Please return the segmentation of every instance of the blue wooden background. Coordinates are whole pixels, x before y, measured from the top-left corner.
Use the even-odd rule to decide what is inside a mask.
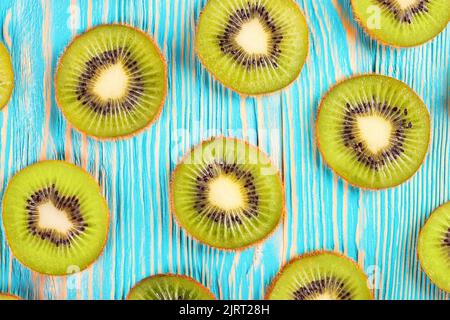
[[[193,44],[195,25],[206,0],[0,0],[1,39],[12,52],[16,85],[11,102],[0,114],[0,196],[2,196],[9,179],[18,170],[41,159],[64,159],[84,167],[98,179],[108,200],[112,215],[110,236],[103,255],[89,270],[66,278],[42,276],[30,271],[13,258],[5,240],[4,232],[0,231],[0,291],[8,291],[28,299],[122,299],[134,283],[146,276],[164,272],[172,272],[192,276],[206,285],[221,299],[262,299],[266,287],[281,265],[297,254],[316,249],[336,250],[346,254],[358,261],[375,285],[375,296],[379,299],[449,299],[449,295],[437,289],[420,269],[415,251],[418,233],[425,219],[436,206],[450,199],[449,67],[450,33],[449,27],[433,41],[420,47],[402,50],[385,47],[370,39],[355,23],[348,0],[298,0],[309,24],[311,43],[309,57],[299,79],[288,90],[263,98],[242,98],[214,81],[196,59]],[[406,82],[425,100],[432,117],[432,141],[426,162],[415,177],[398,188],[375,192],[350,187],[325,167],[316,147],[314,135],[314,121],[321,96],[337,81],[351,75],[368,72],[390,75]],[[53,77],[60,54],[73,37],[92,26],[108,22],[128,23],[144,30],[155,37],[168,61],[169,87],[167,102],[161,117],[148,131],[132,139],[118,142],[97,142],[74,131],[63,117],[55,103]],[[287,217],[275,234],[262,245],[237,253],[220,251],[193,241],[175,223],[170,214],[168,192],[170,175],[181,156],[194,144],[217,133],[247,139],[267,152],[280,169],[286,185]]]

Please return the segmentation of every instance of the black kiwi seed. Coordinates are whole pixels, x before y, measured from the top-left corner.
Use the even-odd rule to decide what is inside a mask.
[[[269,67],[278,68],[278,59],[282,52],[280,48],[280,44],[283,39],[283,35],[270,16],[268,11],[264,7],[263,5],[258,3],[254,4],[248,3],[246,7],[235,12],[229,17],[227,25],[225,28],[223,33],[218,36],[219,45],[222,52],[233,57],[235,61],[248,69],[253,69],[263,67]],[[256,18],[264,25],[266,32],[270,33],[270,42],[271,47],[268,54],[253,55],[249,55],[235,43],[234,38],[240,30],[242,25],[255,18]]]
[[[406,23],[411,24],[414,16],[419,14],[428,12],[428,8],[427,6],[430,2],[430,0],[420,0],[414,5],[404,10],[400,10],[396,4],[395,5],[395,0],[376,0],[392,13],[398,21]]]
[[[312,298],[317,295],[322,294],[328,289],[330,289],[335,292],[340,300],[351,300],[351,295],[345,288],[344,284],[340,281],[334,279],[328,278],[323,278],[325,279],[315,280],[311,282],[307,285],[296,290],[293,294],[294,300],[307,300],[308,298]]]
[[[346,105],[342,126],[341,135],[345,146],[354,150],[358,161],[372,169],[377,171],[390,162],[394,161],[402,155],[404,151],[403,147],[405,139],[405,131],[413,127],[411,122],[406,123],[404,117],[408,113],[407,109],[402,110],[397,107],[391,107],[387,102],[379,103],[374,96],[371,101],[358,104],[353,106],[348,103]],[[372,111],[384,116],[392,123],[394,135],[391,141],[391,145],[388,149],[375,156],[370,154],[362,142],[357,139],[354,134],[356,121],[355,120],[356,115],[360,116],[366,114],[371,114]]]
[[[444,237],[443,242],[443,246],[449,249],[449,255],[450,253],[450,227],[449,227]]]
[[[106,51],[92,58],[86,63],[84,71],[78,79],[78,86],[76,92],[78,101],[95,112],[105,116],[117,113],[121,111],[128,112],[134,109],[135,102],[141,97],[144,90],[142,76],[139,70],[137,61],[133,60],[130,53],[122,48]],[[102,101],[95,96],[89,89],[89,88],[98,72],[108,66],[115,64],[121,60],[124,66],[131,75],[127,92],[123,98],[119,100]]]
[[[34,235],[44,240],[46,239],[57,246],[70,246],[72,239],[85,231],[85,230],[88,225],[84,221],[83,217],[80,212],[80,207],[79,200],[74,196],[70,197],[60,196],[54,184],[51,186],[37,191],[28,198],[26,209],[28,213],[28,230]],[[71,230],[66,234],[61,234],[52,230],[44,229],[40,228],[38,224],[38,206],[48,201],[49,201],[59,210],[66,212],[73,226]]]
[[[201,174],[196,179],[196,190],[198,190],[194,202],[193,207],[200,215],[204,215],[211,220],[224,225],[231,227],[236,224],[243,225],[242,215],[248,218],[254,217],[258,215],[259,198],[255,191],[256,189],[254,178],[250,172],[244,171],[238,168],[236,164],[229,164],[221,160],[207,165]],[[247,209],[242,209],[239,214],[227,212],[219,208],[213,208],[212,210],[207,198],[206,193],[208,189],[208,182],[221,174],[224,173],[227,175],[233,175],[237,180],[242,182],[246,191]]]

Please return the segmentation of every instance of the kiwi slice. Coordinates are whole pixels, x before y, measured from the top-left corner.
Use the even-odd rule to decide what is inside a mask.
[[[294,259],[285,266],[281,270],[271,284],[265,298],[271,300],[372,300],[372,293],[368,286],[368,279],[366,275],[354,261],[342,255],[336,253],[323,251],[306,254]]]
[[[412,177],[421,165],[427,153],[430,137],[430,118],[427,108],[415,92],[402,82],[389,77],[378,75],[365,75],[352,78],[342,82],[331,89],[322,100],[317,117],[317,137],[319,148],[325,160],[332,169],[350,183],[357,186],[370,189],[379,189],[391,187],[398,185]]]
[[[158,275],[146,278],[134,286],[129,293],[126,300],[215,300],[215,296],[205,287],[190,277],[168,274],[161,275]]]
[[[430,40],[439,34],[447,25],[450,19],[449,0],[351,0],[354,15],[366,32],[381,42],[391,45],[401,47],[406,47],[417,46]]]
[[[167,74],[165,62],[159,49],[150,36],[132,27],[121,25],[102,25],[88,31],[75,39],[68,47],[59,62],[55,80],[56,84],[56,95],[59,106],[69,121],[79,130],[89,135],[102,139],[111,139],[133,135],[149,126],[159,115],[165,100],[167,89]]]
[[[269,93],[279,90],[289,85],[298,77],[307,57],[309,44],[306,20],[294,0],[209,0],[200,16],[196,38],[196,47],[199,58],[206,68],[220,81],[226,86],[242,94],[249,95],[257,95]]]
[[[0,111],[7,104],[11,96],[14,84],[14,76],[11,58],[8,51],[4,45],[0,41]]]
[[[192,150],[177,167],[172,177],[171,190],[171,196],[172,208],[179,223],[195,238],[209,245],[225,249],[241,249],[261,241],[267,237],[276,227],[281,220],[284,210],[284,200],[283,185],[277,171],[271,164],[269,159],[255,147],[243,141],[236,139],[219,137],[204,142]]]
[[[14,295],[7,294],[3,293],[0,293],[0,300],[20,300],[20,298]]]
[[[10,182],[5,193],[3,201],[3,223],[7,240],[15,257],[26,266],[40,273],[51,275],[65,275],[87,268],[100,255],[106,242],[109,224],[108,208],[97,183],[89,174],[77,166],[61,161],[43,161],[27,167],[15,175]]]
[[[418,243],[418,254],[422,268],[432,281],[440,288],[450,293],[450,202],[447,202],[433,212],[421,230]]]

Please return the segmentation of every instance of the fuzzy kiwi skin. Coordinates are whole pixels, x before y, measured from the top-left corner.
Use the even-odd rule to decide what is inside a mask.
[[[56,71],[60,66],[63,57],[67,51],[72,45],[75,41],[85,33],[95,29],[99,27],[106,26],[125,26],[131,28],[140,33],[146,36],[154,45],[158,50],[157,50],[162,61],[164,66],[164,87],[163,98],[160,105],[158,110],[151,122],[149,122],[146,126],[126,135],[117,137],[98,137],[84,131],[76,127],[74,127],[77,131],[84,135],[88,136],[93,139],[102,142],[102,141],[109,142],[114,142],[131,138],[144,132],[145,131],[158,120],[161,114],[167,98],[168,84],[168,78],[167,63],[165,58],[159,46],[153,38],[148,34],[142,30],[135,27],[131,25],[124,23],[118,24],[104,24],[93,27],[87,29],[82,33],[73,38],[70,43],[65,49],[59,58]],[[55,94],[56,102],[61,112],[66,120],[70,123],[70,122],[64,113],[59,98],[57,94]],[[54,87],[56,87],[57,79],[58,72],[55,72],[54,79]]]
[[[315,126],[315,139],[317,143],[318,149],[321,155],[323,160],[328,167],[338,176],[342,179],[348,184],[363,190],[372,191],[394,188],[412,179],[416,175],[414,174],[410,177],[402,182],[392,186],[384,188],[370,188],[358,185],[349,181],[347,178],[338,174],[324,156],[320,143],[319,137],[318,122],[319,115],[321,111],[324,102],[331,91],[340,84],[348,80],[369,76],[381,76],[378,74],[372,74],[368,73],[366,74],[361,74],[349,77],[341,80],[334,84],[326,93],[321,100],[316,117]],[[427,151],[422,160],[421,163],[416,172],[419,170],[425,160],[428,153]],[[429,150],[429,146],[431,142],[431,129],[430,134],[428,138],[428,146],[427,150]],[[425,104],[415,91],[411,89],[412,92]],[[402,81],[395,78],[383,75],[384,76],[398,81]],[[428,121],[430,121],[430,116],[428,111]]]
[[[373,39],[374,39],[384,45],[399,49],[406,48],[413,48],[421,46],[426,43],[428,43],[434,40],[446,27],[446,26],[443,27],[436,35],[436,36],[430,39],[418,44],[413,45],[401,46],[397,44],[383,40],[378,37],[374,34],[372,34],[371,30],[364,25],[354,8],[354,3],[359,0],[350,0],[353,15],[359,26]]]
[[[98,256],[88,265],[83,269],[78,272],[80,272],[89,268],[95,263],[102,254],[107,243],[110,226],[110,215],[108,212],[107,219],[107,225],[106,236],[103,243],[102,248],[99,252]],[[43,160],[34,164],[41,163],[62,163],[68,166],[75,167],[82,170],[85,175],[93,179],[95,179],[88,172],[81,168],[73,164],[69,163],[65,161],[57,160]],[[38,272],[41,274],[54,277],[64,277],[68,274],[53,274]],[[2,219],[3,229],[5,232],[5,236],[8,244],[9,242],[9,238],[4,223],[5,219]],[[8,185],[4,193],[4,197],[7,194],[13,180],[14,180],[15,176],[13,176]],[[107,202],[102,195],[102,200],[106,208],[108,208]],[[5,209],[5,201],[2,201],[3,205],[2,206],[2,211],[4,215]],[[34,270],[24,263],[18,259],[18,261],[28,268],[34,271]],[[98,190],[99,194],[102,194],[102,190],[98,184]],[[14,257],[15,255],[11,248],[11,250]],[[17,174],[21,171],[19,171],[15,174]]]
[[[280,276],[282,276],[284,269],[289,266],[295,262],[304,258],[312,257],[323,254],[331,254],[345,259],[349,261],[361,271],[365,276],[367,282],[368,278],[364,271],[360,266],[360,265],[353,260],[342,254],[341,253],[324,250],[318,250],[314,251],[300,255],[294,258],[282,266],[279,272],[271,282],[266,292],[264,299],[268,300]],[[374,300],[374,295],[373,290],[370,290],[371,299],[369,300]]]
[[[12,65],[12,61],[11,56],[6,46],[2,43],[0,43],[0,50],[6,50],[7,53],[8,51],[9,61],[6,62],[11,65],[11,70],[13,77],[13,82],[10,91],[7,95],[7,96],[5,100],[5,105],[0,105],[0,111],[5,108],[8,104],[11,98],[13,90],[14,90],[15,83],[14,78],[14,71]],[[1,48],[2,47],[4,48]]]
[[[422,245],[420,240],[422,236],[423,232],[423,228],[434,213],[436,211],[441,208],[445,206],[450,206],[450,202],[448,202],[443,204],[434,210],[432,214],[427,218],[421,229],[419,233],[418,239],[417,251],[416,249],[417,256],[419,259],[419,263],[423,258],[420,253],[422,251],[418,248]],[[424,266],[421,262],[420,265],[422,270],[433,283],[440,289],[446,292],[450,293],[450,287],[445,288],[439,285],[430,274],[424,267]]]
[[[146,280],[150,279],[151,278],[161,278],[167,276],[174,276],[180,278],[182,278],[196,284],[200,290],[201,288],[203,292],[210,296],[212,300],[217,300],[216,296],[205,286],[192,278],[188,276],[169,273],[166,274],[160,274],[144,278],[134,285],[126,297],[126,300],[130,300],[130,297],[134,289],[140,284]]]
[[[237,93],[243,98],[248,97],[263,97],[272,95],[283,90],[287,90],[291,86],[293,85],[300,75],[307,60],[308,60],[310,52],[310,40],[309,29],[308,31],[308,35],[306,43],[306,47],[307,53],[302,67],[299,71],[295,78],[293,79],[291,83],[287,85],[283,88],[259,94],[246,94],[241,92],[232,86],[224,84],[221,80],[216,77],[216,76],[206,65],[199,54],[197,46],[197,41],[196,39],[198,35],[199,27],[199,23],[203,13],[206,7],[205,5],[200,14],[196,28],[194,43],[194,49],[198,58],[200,62],[208,72],[214,79],[220,83],[225,87],[228,88]],[[303,11],[298,3],[294,1],[294,2],[298,9],[305,18],[306,22],[306,17]]]
[[[285,190],[285,186],[284,182],[281,177],[279,172],[277,169],[277,176],[280,182],[282,191],[282,206],[283,210],[281,212],[279,221],[272,231],[263,238],[256,242],[238,248],[234,248],[214,247],[221,250],[229,252],[233,252],[242,251],[251,247],[256,246],[267,240],[278,228],[280,224],[284,219],[286,212]],[[195,145],[187,152],[179,163],[179,164],[183,163],[186,158],[197,148],[217,139],[225,139],[229,141],[235,141],[237,140],[243,142],[247,145],[252,148],[256,148],[260,153],[264,155],[269,159],[268,155],[264,153],[261,149],[255,146],[244,140],[233,138],[221,136],[215,136],[217,137],[212,137],[203,141],[199,144]],[[174,198],[174,186],[175,176],[177,172],[178,164],[175,170],[172,175],[172,178],[170,184],[169,199],[170,197],[170,204],[172,215],[177,223],[188,233],[190,237],[194,239],[200,243],[205,243],[190,233],[181,223],[177,217],[175,213]]]

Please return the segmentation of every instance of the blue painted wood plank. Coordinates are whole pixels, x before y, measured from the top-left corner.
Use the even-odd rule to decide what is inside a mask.
[[[296,255],[312,250],[328,249],[343,252],[359,262],[376,284],[376,297],[380,299],[449,299],[448,295],[436,288],[421,271],[415,252],[418,233],[425,219],[436,206],[450,199],[449,68],[450,34],[448,28],[433,41],[420,47],[402,50],[385,47],[370,39],[355,23],[348,0],[298,0],[309,24],[311,40],[309,58],[298,80],[288,89],[268,97],[244,98],[224,88],[207,73],[196,59],[193,44],[196,22],[206,0],[104,0],[65,0],[61,1],[3,0],[0,4],[1,40],[6,43],[12,53],[16,80],[14,95],[8,107],[0,113],[0,193],[2,197],[9,178],[20,169],[41,159],[64,159],[84,167],[101,183],[111,210],[111,232],[104,254],[89,270],[66,278],[55,278],[38,275],[23,266],[13,258],[5,240],[4,232],[0,230],[0,291],[9,291],[29,299],[123,299],[131,286],[145,276],[163,272],[187,274],[203,282],[221,299],[261,299],[270,281],[284,262]],[[360,190],[347,185],[326,167],[316,148],[314,133],[314,121],[321,97],[335,82],[351,75],[374,72],[395,77],[407,83],[424,99],[432,116],[433,136],[426,162],[415,177],[398,188],[374,192]],[[72,37],[95,25],[116,22],[131,24],[150,33],[160,46],[168,62],[169,78],[168,99],[160,119],[147,131],[132,139],[116,142],[99,142],[83,136],[72,129],[57,108],[54,96],[53,77],[59,57]],[[219,134],[240,137],[260,146],[279,167],[286,185],[287,216],[283,224],[271,238],[261,245],[238,253],[224,252],[193,241],[177,226],[170,213],[168,194],[170,176],[182,155],[201,140]]]

